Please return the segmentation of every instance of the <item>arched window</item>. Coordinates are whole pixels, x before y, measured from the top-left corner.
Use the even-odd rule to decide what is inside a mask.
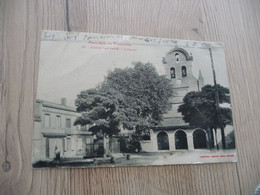
[[[185,66],[182,66],[181,70],[182,68],[182,77],[186,77],[187,75],[187,71]]]
[[[174,138],[175,136],[175,146],[176,150],[179,149],[188,149],[187,138],[187,136],[185,132],[181,130],[180,130],[176,132]]]
[[[157,138],[158,150],[169,150],[169,139],[167,133],[163,132],[159,132],[161,133],[158,133]]]
[[[176,62],[179,62],[179,53],[177,53],[175,54],[176,60]]]
[[[202,129],[198,129],[194,131],[193,134],[193,140],[194,148],[197,149],[203,149],[207,148],[207,141],[206,134]]]
[[[170,70],[171,78],[175,78],[175,68],[173,67],[172,66]]]

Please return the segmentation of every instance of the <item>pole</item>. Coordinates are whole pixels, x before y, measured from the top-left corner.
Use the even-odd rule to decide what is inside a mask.
[[[215,138],[217,150],[219,150],[219,146],[217,136],[217,129],[215,129]]]
[[[222,122],[221,114],[220,111],[219,98],[217,84],[216,80],[216,76],[214,66],[212,54],[212,51],[210,47],[209,49],[211,61],[211,63],[213,74],[215,96],[215,104],[217,115],[218,120],[220,127],[221,131],[222,143],[222,148],[224,149],[226,148],[225,137],[224,128]]]

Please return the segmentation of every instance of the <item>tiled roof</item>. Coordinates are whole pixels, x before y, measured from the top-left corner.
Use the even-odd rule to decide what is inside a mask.
[[[160,126],[184,126],[189,124],[187,123],[185,123],[183,119],[181,118],[183,117],[166,117],[168,118],[163,118],[165,119],[161,122]]]
[[[74,107],[72,107],[65,105],[55,103],[43,100],[41,100],[37,99],[36,102],[41,103],[42,103],[44,107],[46,107],[58,109],[69,111],[76,112],[76,108]]]

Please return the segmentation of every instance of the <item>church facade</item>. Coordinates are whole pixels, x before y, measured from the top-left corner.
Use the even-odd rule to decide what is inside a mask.
[[[161,124],[150,131],[150,140],[146,140],[141,142],[142,146],[142,151],[150,152],[163,151],[189,150],[200,149],[208,149],[208,136],[205,130],[200,128],[192,128],[182,119],[182,115],[177,110],[179,106],[183,103],[183,98],[188,92],[193,91],[199,91],[204,85],[204,80],[200,70],[198,78],[195,78],[192,72],[192,68],[193,56],[185,50],[177,47],[168,52],[168,53],[162,60],[164,67],[166,77],[170,79],[175,93],[174,97],[171,100],[171,109],[168,113],[164,115],[164,118]]]

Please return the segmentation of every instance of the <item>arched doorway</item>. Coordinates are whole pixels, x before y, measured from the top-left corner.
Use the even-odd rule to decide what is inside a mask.
[[[180,130],[176,132],[174,138],[175,136],[175,146],[176,150],[179,149],[188,149],[187,138],[187,136],[185,132],[181,130]]]
[[[157,137],[158,149],[159,150],[169,150],[169,141],[167,133],[163,132],[159,132],[161,133],[158,133]]]
[[[203,149],[207,148],[207,140],[205,131],[201,129],[198,129],[193,132],[193,137],[194,149]]]

